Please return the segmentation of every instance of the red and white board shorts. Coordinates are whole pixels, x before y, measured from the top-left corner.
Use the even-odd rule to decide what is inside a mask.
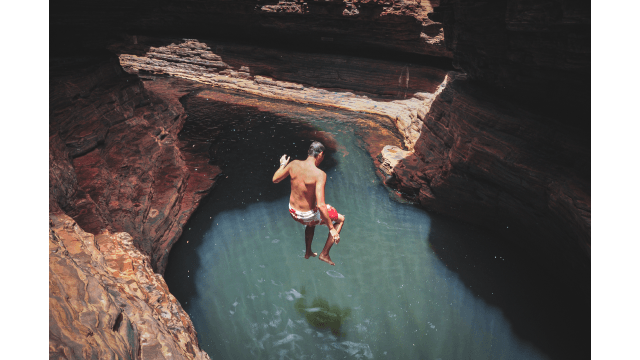
[[[295,209],[289,203],[289,212],[293,219],[302,224],[306,226],[316,226],[322,224],[322,220],[320,211],[317,207],[312,210],[304,212],[299,211]],[[327,203],[326,206],[330,219],[334,222],[338,221],[339,215],[336,209]]]

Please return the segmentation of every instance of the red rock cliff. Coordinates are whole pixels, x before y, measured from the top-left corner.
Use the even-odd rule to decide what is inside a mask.
[[[183,93],[163,93],[145,89],[138,77],[127,75],[113,57],[59,59],[51,65],[50,92],[50,196],[49,200],[50,222],[50,357],[64,359],[107,357],[160,359],[165,358],[206,359],[207,355],[201,351],[190,319],[169,291],[161,276],[171,247],[180,236],[182,228],[202,198],[213,185],[219,169],[208,164],[208,157],[176,139],[185,117],[177,98]]]

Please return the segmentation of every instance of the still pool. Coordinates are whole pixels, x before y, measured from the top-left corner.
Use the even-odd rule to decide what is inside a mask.
[[[217,144],[212,157],[223,159],[224,174],[217,185],[188,223],[181,239],[172,250],[165,276],[171,292],[177,297],[193,321],[202,349],[215,359],[546,359],[545,353],[535,343],[536,335],[523,339],[513,330],[512,321],[491,297],[514,299],[508,295],[507,280],[474,280],[474,275],[511,260],[497,251],[473,252],[461,245],[460,241],[474,241],[475,230],[460,232],[455,223],[432,216],[417,206],[401,201],[382,184],[360,135],[363,129],[353,122],[337,121],[321,110],[283,120],[283,115],[214,101],[195,95],[185,101],[194,128],[187,122],[184,131],[204,136],[205,131],[196,127],[216,123],[209,139]],[[331,257],[337,266],[331,266],[315,258],[304,259],[304,227],[291,219],[287,209],[289,180],[273,185],[271,178],[281,155],[287,153],[294,159],[304,159],[309,143],[317,139],[331,143],[328,159],[321,167],[327,173],[326,200],[347,217],[339,244],[332,248]],[[317,227],[312,249],[320,253],[328,234],[327,227]],[[435,227],[440,241],[433,241]],[[457,262],[449,260],[455,251]],[[468,275],[462,276],[463,262]],[[527,311],[524,299],[522,312]]]

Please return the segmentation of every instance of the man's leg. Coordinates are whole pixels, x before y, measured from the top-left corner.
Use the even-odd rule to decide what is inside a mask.
[[[315,226],[307,226],[309,225],[305,226],[305,244],[306,246],[305,259],[308,259],[309,257],[313,257],[317,256],[317,253],[313,253],[311,250],[311,245],[313,238],[314,234]]]
[[[331,265],[335,265],[336,264],[330,260],[329,252],[334,242],[332,235],[329,233],[327,240],[323,249],[319,257],[319,259],[328,263]],[[337,222],[334,226],[337,232],[340,233],[343,225],[344,225],[345,218],[343,215],[339,214]],[[339,239],[338,241],[335,243],[339,243]]]

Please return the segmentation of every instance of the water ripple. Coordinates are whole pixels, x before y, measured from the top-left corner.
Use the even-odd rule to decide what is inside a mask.
[[[342,274],[336,271],[332,270],[329,270],[325,273],[330,276],[334,278],[346,278]]]

